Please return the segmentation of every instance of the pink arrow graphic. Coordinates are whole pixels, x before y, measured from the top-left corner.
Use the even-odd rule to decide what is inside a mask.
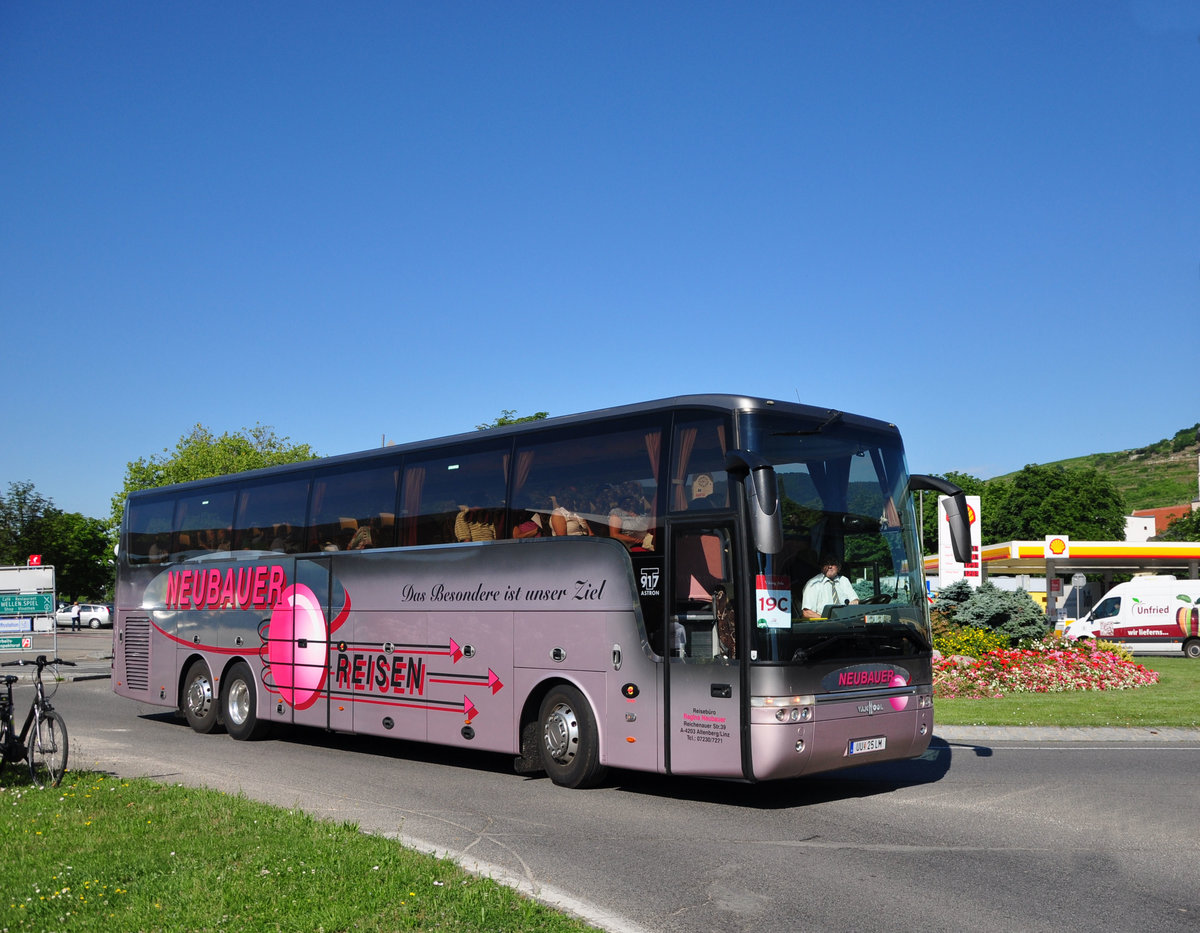
[[[494,696],[504,685],[494,671],[489,668],[488,673],[488,685]]]
[[[463,656],[463,652],[461,648],[452,637],[450,640],[450,651],[453,663],[457,663]]]
[[[464,712],[466,716],[466,722],[470,723],[478,711],[469,698],[464,695]]]

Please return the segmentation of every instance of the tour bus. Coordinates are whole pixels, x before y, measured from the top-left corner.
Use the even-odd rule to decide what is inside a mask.
[[[1200,580],[1178,580],[1175,576],[1147,574],[1116,585],[1084,616],[1068,625],[1063,635],[1070,639],[1099,638],[1121,644],[1135,652],[1173,652],[1182,650],[1190,658],[1200,658]]]
[[[117,695],[177,710],[201,734],[221,727],[234,739],[252,739],[282,724],[513,754],[517,772],[543,772],[564,787],[595,786],[609,767],[757,782],[921,755],[933,728],[932,647],[911,491],[930,488],[951,496],[950,521],[961,555],[969,553],[965,504],[957,488],[935,477],[908,474],[899,431],[891,423],[787,402],[728,395],[695,395],[533,422],[135,492],[126,501],[119,546],[113,684]],[[804,611],[804,588],[832,559],[854,592]]]

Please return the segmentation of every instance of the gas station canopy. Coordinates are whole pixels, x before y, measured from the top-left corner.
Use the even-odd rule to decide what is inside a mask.
[[[1134,542],[1074,541],[1065,536],[1049,536],[1043,541],[1011,541],[981,546],[980,555],[984,579],[989,576],[1053,576],[1079,573],[1104,574],[1153,572],[1195,579],[1200,578],[1200,542]],[[927,575],[938,574],[938,555],[932,555],[924,559],[924,568]]]

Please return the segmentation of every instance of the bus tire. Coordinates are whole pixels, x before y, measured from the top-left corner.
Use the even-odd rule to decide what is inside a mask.
[[[205,661],[197,658],[188,668],[184,679],[181,700],[182,711],[188,723],[195,732],[202,734],[212,733],[219,721],[217,700],[212,677]]]
[[[1194,638],[1186,641],[1183,646],[1184,653],[1187,657],[1195,659],[1200,657],[1200,639]]]
[[[542,765],[547,774],[554,783],[564,787],[575,788],[593,787],[601,781],[606,769],[600,764],[598,734],[594,715],[588,703],[577,689],[569,685],[559,685],[550,690],[542,702],[539,715]]]
[[[237,661],[223,677],[221,693],[221,713],[228,734],[235,739],[244,741],[262,738],[269,729],[269,722],[261,721],[257,715],[257,696],[255,680],[249,666],[244,661]]]

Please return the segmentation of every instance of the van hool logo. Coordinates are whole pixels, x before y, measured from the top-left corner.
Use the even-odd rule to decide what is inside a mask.
[[[640,572],[640,596],[659,596],[660,569],[656,567],[643,567]]]

